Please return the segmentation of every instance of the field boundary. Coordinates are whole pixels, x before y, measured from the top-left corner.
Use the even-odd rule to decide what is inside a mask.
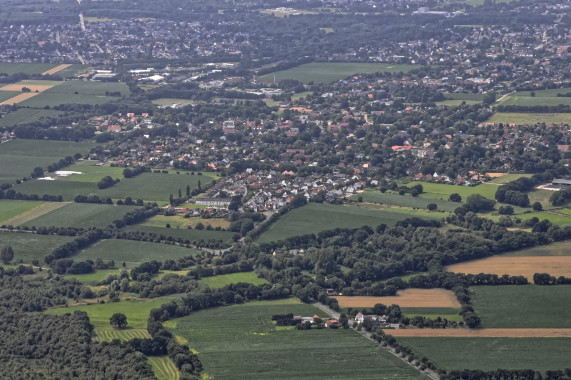
[[[25,212],[14,217],[1,224],[18,226],[33,220],[37,218],[55,210],[71,202],[49,202],[41,205]]]
[[[451,337],[498,338],[502,337],[509,338],[571,338],[571,328],[495,328],[473,329],[457,328],[459,329],[422,329],[404,329],[384,330],[385,333],[396,337]]]

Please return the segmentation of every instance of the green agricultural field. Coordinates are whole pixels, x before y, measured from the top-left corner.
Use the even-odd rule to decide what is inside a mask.
[[[516,92],[508,96],[498,103],[500,105],[533,106],[548,106],[567,105],[571,105],[571,97],[557,97],[557,94],[561,93],[565,94],[566,93],[571,92],[571,88],[562,88],[558,89],[540,90],[534,92],[535,96],[531,96],[531,91]]]
[[[569,347],[571,343],[571,339],[565,338],[451,338],[447,337],[437,338],[422,338],[400,337],[397,342],[412,349],[419,356],[429,358],[437,367],[449,370],[474,369],[486,371],[500,369],[532,369],[543,371],[565,368],[569,366]]]
[[[14,97],[20,94],[20,92],[14,91],[4,91],[0,90],[0,103],[1,103]]]
[[[144,225],[135,225],[124,228],[125,231],[137,231],[147,233],[154,233],[158,235],[164,235],[166,238],[171,237],[175,239],[183,239],[183,241],[198,242],[202,241],[206,242],[211,240],[218,241],[222,241],[226,243],[231,243],[235,232],[225,231],[205,230],[201,230],[181,228],[172,228],[156,227]]]
[[[83,228],[98,227],[106,227],[114,221],[121,218],[127,213],[137,208],[130,206],[119,206],[95,204],[73,203],[69,203],[55,210],[24,223],[25,226],[48,227],[52,226],[65,227],[79,227]]]
[[[120,269],[103,269],[101,270],[97,270],[92,273],[72,275],[65,275],[64,278],[75,278],[83,283],[95,285],[100,282],[106,278],[108,274],[113,274],[120,275]]]
[[[212,288],[221,288],[227,285],[239,283],[239,282],[248,283],[255,285],[259,285],[267,283],[265,280],[258,277],[255,272],[244,272],[240,273],[236,273],[220,275],[209,277],[204,278],[200,280],[201,283],[208,286]]]
[[[34,209],[44,204],[44,202],[31,201],[27,201],[9,200],[4,199],[0,201],[0,224],[10,224],[10,220],[15,217]]]
[[[271,316],[275,314],[289,314],[308,316],[318,315],[325,317],[322,311],[311,305],[289,303],[287,299],[268,302],[253,301],[245,304],[205,310],[165,323],[171,332],[181,341],[187,340],[191,349],[196,350],[208,376],[218,379],[294,379],[298,378],[315,379],[379,379],[383,378],[406,379],[419,379],[424,378],[422,374],[351,330],[339,329],[306,330],[278,329],[272,324]]]
[[[474,100],[445,100],[443,101],[439,101],[434,103],[438,106],[443,106],[454,107],[462,105],[463,102],[467,105],[473,105],[481,103],[480,101]]]
[[[114,260],[117,265],[125,262],[128,267],[133,267],[143,262],[155,260],[161,262],[170,259],[175,260],[184,257],[195,255],[201,251],[173,245],[138,241],[110,239],[98,242],[87,249],[73,257],[77,260],[95,260],[100,258],[106,261]]]
[[[400,309],[402,313],[411,318],[415,316],[423,316],[426,318],[435,319],[438,317],[452,321],[460,322],[464,319],[459,314],[461,310],[460,308],[404,308],[404,307]]]
[[[20,103],[20,105],[35,108],[43,108],[47,106],[53,107],[62,104],[92,104],[90,105],[102,104],[116,101],[119,97],[109,96],[105,94],[119,91],[122,96],[130,96],[130,90],[126,84],[119,82],[96,82],[75,80],[63,82],[31,98]]]
[[[152,366],[154,373],[158,380],[176,380],[180,379],[180,372],[171,359],[167,356],[161,356],[159,357],[148,357],[147,362]]]
[[[30,233],[24,233],[0,231],[0,246],[11,246],[14,252],[14,258],[13,262],[16,263],[21,261],[25,263],[30,263],[35,259],[39,260],[41,264],[45,256],[47,256],[55,248],[69,241],[73,240],[73,237],[53,235],[42,235]]]
[[[417,65],[407,65],[376,63],[309,63],[297,67],[260,76],[258,79],[262,81],[273,81],[275,75],[276,81],[287,79],[297,80],[306,83],[312,82],[317,83],[330,83],[338,80],[343,79],[355,74],[371,74],[377,72],[390,72],[394,73],[401,72],[407,72],[421,66]]]
[[[490,328],[571,328],[571,304],[569,300],[571,293],[571,285],[555,285],[551,286],[529,285],[507,286],[480,286],[472,287],[472,304],[476,313],[482,320],[483,327]]]
[[[375,210],[363,207],[351,206],[344,206],[314,203],[309,204],[291,211],[284,215],[276,222],[259,238],[259,242],[262,243],[285,239],[290,237],[320,232],[337,228],[356,228],[367,225],[373,228],[381,224],[394,225],[397,221],[405,219],[411,216],[410,214],[391,211],[387,211],[383,209]]]
[[[115,179],[118,178],[123,181],[123,174],[124,168],[120,167],[101,166],[97,165],[97,161],[93,161],[86,160],[82,161],[61,170],[79,172],[83,174],[74,174],[60,179],[61,181],[82,182],[89,182],[96,183],[106,176],[110,176]]]
[[[567,213],[561,211],[563,210],[554,210],[547,212],[535,212],[515,215],[519,218],[523,220],[532,219],[530,218],[536,217],[540,220],[546,219],[555,224],[562,226],[567,226],[571,225],[571,216]]]
[[[21,63],[0,63],[0,73],[4,73],[10,75],[18,73],[31,74],[41,74],[59,65],[57,64],[51,64]]]
[[[516,180],[522,177],[532,178],[532,174],[506,174],[502,176],[493,179],[488,183],[501,184],[505,184]]]
[[[524,125],[529,124],[533,125],[538,123],[553,124],[566,124],[571,125],[571,113],[503,113],[495,112],[486,122],[496,123]]]
[[[153,100],[152,99],[152,103],[157,105],[160,106],[168,106],[174,104],[180,104],[185,105],[192,104],[196,104],[197,102],[190,99],[167,98],[166,98],[161,98]]]
[[[203,219],[199,217],[192,217],[186,218],[181,215],[166,216],[164,215],[155,215],[136,226],[147,226],[163,228],[168,224],[175,229],[184,229],[189,227],[194,228],[198,223],[202,223],[205,226],[209,225],[213,228],[220,227],[224,229],[229,229],[230,223],[227,219],[221,218],[215,218]]]
[[[423,182],[422,184],[424,192],[418,197],[424,198],[448,200],[450,194],[457,193],[462,196],[462,201],[465,201],[467,197],[473,194],[479,194],[489,199],[495,199],[495,194],[497,190],[498,186],[491,184],[482,184],[475,186],[462,186],[447,184],[442,184],[427,182]]]
[[[63,180],[58,180],[51,181],[43,180],[30,180],[14,186],[14,190],[23,194],[36,194],[41,197],[43,194],[54,195],[61,195],[64,201],[73,201],[76,195],[80,194],[85,195],[95,194],[100,191],[97,187],[95,183],[89,182],[84,182],[68,180]]]
[[[484,94],[476,93],[448,93],[444,94],[446,99],[451,100],[458,100],[475,101],[480,102],[484,99]]]
[[[45,140],[47,141],[29,140],[12,140],[5,143],[0,144],[0,183],[9,182],[13,182],[19,178],[28,177],[32,171],[37,166],[44,167],[69,155],[73,155],[78,152],[84,154],[88,153],[91,147],[97,146],[96,144],[88,143],[80,143]]]
[[[502,254],[502,256],[518,257],[531,256],[571,256],[571,241],[565,241],[561,242],[557,242],[546,245],[534,247]]]
[[[15,111],[10,112],[0,119],[0,126],[13,126],[17,125],[26,124],[38,121],[48,117],[54,117],[62,114],[65,112],[56,110],[46,109],[22,108]]]
[[[149,300],[134,299],[111,303],[86,305],[71,307],[52,309],[46,311],[46,313],[57,315],[62,315],[68,313],[72,313],[77,310],[87,312],[91,323],[94,326],[98,341],[104,341],[108,342],[114,339],[119,339],[122,341],[130,340],[136,338],[150,338],[146,328],[148,318],[151,310],[159,307],[163,304],[171,301],[173,297],[162,297]],[[126,315],[128,324],[126,329],[117,329],[111,326],[109,322],[110,317],[116,313],[122,313]]]
[[[434,203],[438,206],[437,211],[442,211],[453,212],[458,207],[462,205],[461,203],[452,202],[447,200],[441,200],[437,199],[433,200],[428,200],[424,198],[414,197],[407,195],[402,196],[394,193],[382,193],[376,190],[362,192],[350,198],[352,200],[356,200],[360,197],[362,197],[363,202],[375,203],[393,205],[402,207],[419,208],[426,209],[429,203]]]

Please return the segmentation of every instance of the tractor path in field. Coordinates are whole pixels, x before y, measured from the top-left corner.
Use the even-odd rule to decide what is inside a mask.
[[[4,222],[3,224],[16,226],[21,225],[28,222],[57,209],[71,202],[48,202],[14,217]]]
[[[364,330],[359,331],[355,329],[355,331],[374,343],[379,347],[384,349],[403,361],[405,363],[413,367],[431,378],[435,380],[439,380],[440,376],[436,373],[428,368],[423,371],[410,362],[406,361],[403,357],[396,353],[396,349],[387,345],[384,347],[378,344],[378,342],[372,338],[372,334],[363,329]],[[317,307],[327,313],[332,317],[336,319],[340,319],[340,313],[336,312],[327,306],[319,302],[315,302],[313,305]]]
[[[494,328],[472,329],[458,328],[436,329],[403,329],[385,330],[386,333],[396,337],[449,337],[498,338],[502,337],[513,338],[571,338],[571,328]]]

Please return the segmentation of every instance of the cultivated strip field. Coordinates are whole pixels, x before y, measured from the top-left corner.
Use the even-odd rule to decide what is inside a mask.
[[[401,307],[423,307],[427,308],[436,307],[447,307],[454,308],[461,307],[452,291],[441,289],[406,289],[398,292],[396,296],[379,297],[367,296],[353,296],[355,297],[344,296],[334,297],[338,300],[340,307],[372,307],[376,304],[381,303],[386,305],[397,304]]]
[[[493,338],[497,337],[516,338],[571,338],[571,329],[567,328],[556,329],[528,328],[495,328],[473,329],[458,328],[436,329],[420,328],[418,329],[405,329],[385,330],[385,332],[396,337],[461,337],[484,338]]]
[[[51,75],[56,73],[72,65],[70,64],[62,64],[60,65],[55,67],[42,73],[42,75]]]
[[[30,83],[22,81],[17,83],[5,85],[0,90],[5,91],[22,91],[22,88],[25,87],[29,88],[34,94],[36,91],[41,92],[45,91],[53,87],[54,82],[50,82],[46,81],[46,84],[34,84],[34,82],[30,82]]]
[[[26,223],[41,216],[45,215],[66,205],[69,202],[49,202],[41,205],[28,211],[14,217],[4,222],[4,224],[18,226],[22,224]]]
[[[0,103],[0,105],[10,105],[19,103],[29,99],[39,94],[40,93],[31,92],[27,92],[29,93],[22,93]]]
[[[160,380],[176,380],[180,379],[180,373],[176,367],[171,359],[167,356],[162,356],[158,357],[148,357],[147,361],[152,366],[155,376]]]
[[[563,276],[567,277],[571,275],[571,256],[538,256],[516,257],[496,256],[478,260],[452,265],[447,268],[450,272],[471,274],[488,273],[502,275],[504,274],[525,276],[528,280],[532,281],[534,273],[547,273],[556,277]]]

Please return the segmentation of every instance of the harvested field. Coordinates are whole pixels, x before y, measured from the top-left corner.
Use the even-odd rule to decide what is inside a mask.
[[[381,297],[365,296],[356,296],[352,297],[346,296],[335,297],[338,301],[340,307],[373,307],[376,303],[381,303],[386,305],[397,304],[401,307],[445,307],[458,308],[460,305],[452,291],[441,289],[406,289],[398,292],[396,296]]]
[[[19,103],[29,99],[39,94],[40,93],[33,92],[30,92],[26,93],[22,93],[16,96],[4,101],[0,103],[0,105],[10,105]]]
[[[49,84],[33,84],[25,82],[18,82],[20,83],[9,84],[0,88],[1,91],[22,91],[23,86],[24,87],[29,88],[34,94],[36,91],[41,92],[42,92],[49,89],[53,87],[53,85]]]
[[[525,276],[531,282],[535,273],[548,273],[554,277],[564,276],[568,277],[571,276],[571,256],[538,256],[516,257],[496,256],[464,263],[456,264],[447,267],[447,270],[452,272],[472,274],[487,273],[502,275],[504,274]]]
[[[62,64],[60,65],[55,67],[42,73],[42,75],[51,75],[56,73],[72,65],[70,64]]]
[[[450,328],[444,329],[405,329],[385,330],[385,332],[396,337],[460,337],[483,338],[493,338],[497,337],[516,338],[571,338],[571,329],[567,328],[556,329],[544,328],[498,328],[468,329],[462,328],[454,329]]]

